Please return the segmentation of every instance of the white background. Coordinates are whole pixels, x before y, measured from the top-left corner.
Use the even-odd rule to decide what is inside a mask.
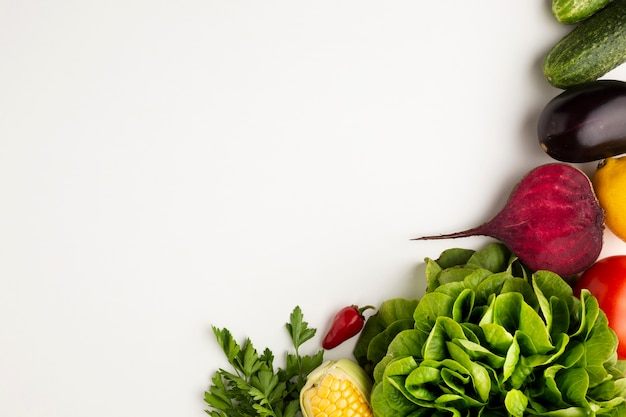
[[[0,0],[0,415],[16,417],[204,416],[203,393],[216,369],[227,365],[211,333],[211,325],[229,328],[238,340],[249,336],[258,348],[271,347],[280,362],[289,345],[284,326],[293,307],[300,305],[309,324],[321,330],[303,353],[315,351],[334,311],[348,304],[376,304],[390,297],[419,297],[423,288],[422,260],[453,246],[480,248],[486,238],[430,242],[409,241],[413,237],[461,230],[482,223],[496,213],[519,178],[534,167],[551,161],[536,144],[535,123],[544,104],[559,92],[545,82],[539,68],[547,50],[570,29],[554,21],[547,1],[372,1],[258,2],[197,0],[161,1],[135,0],[84,1]],[[626,245],[607,232],[604,253],[626,253]],[[327,353],[327,359],[350,355],[352,342]]]

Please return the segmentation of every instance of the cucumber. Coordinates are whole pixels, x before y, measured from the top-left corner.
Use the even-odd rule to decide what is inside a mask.
[[[600,10],[613,0],[552,0],[552,12],[555,17],[560,23],[569,24],[573,24],[578,23],[588,18]]]
[[[547,55],[543,64],[543,72],[546,78],[553,86],[563,89],[595,80],[599,78],[626,61],[626,0],[613,0],[612,2],[590,17],[582,22],[556,44]]]

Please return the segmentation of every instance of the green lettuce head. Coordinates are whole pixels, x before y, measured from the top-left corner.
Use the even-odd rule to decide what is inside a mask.
[[[502,244],[495,243],[480,251],[453,249],[445,252],[436,260],[426,259],[427,293],[419,300],[389,300],[368,320],[354,351],[357,361],[370,372],[374,382],[371,398],[373,411],[377,417],[457,416],[513,416],[536,415],[573,417],[602,415],[626,416],[626,366],[616,356],[617,340],[595,298],[586,290],[576,299],[569,284],[556,274],[546,271],[529,272]]]

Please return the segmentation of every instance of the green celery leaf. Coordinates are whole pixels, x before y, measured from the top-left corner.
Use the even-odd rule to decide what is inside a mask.
[[[220,329],[212,325],[213,332],[218,343],[221,347],[225,354],[227,359],[230,364],[234,364],[236,358],[240,351],[240,347],[233,337],[231,333],[228,329]]]
[[[298,399],[294,399],[294,400],[289,401],[286,406],[285,406],[281,416],[278,417],[295,417],[300,411],[300,403]]]
[[[252,406],[256,413],[256,415],[263,417],[277,417],[273,410],[272,409],[260,404],[253,404],[253,406]]]
[[[269,370],[261,370],[255,375],[251,377],[250,383],[252,387],[259,391],[256,394],[255,400],[259,401],[263,404],[269,403],[269,398],[273,390],[278,386],[279,382],[278,374],[277,376],[274,372]]]
[[[280,403],[283,398],[288,392],[287,384],[283,380],[274,386],[274,388],[267,394],[268,401],[273,404],[276,403]],[[280,376],[279,379],[280,381]]]
[[[287,354],[287,362],[286,371],[290,378],[297,377],[297,388],[301,389],[306,379],[306,376],[323,363],[324,350],[319,350],[316,354],[312,355],[303,356],[292,354]]]
[[[261,369],[263,363],[259,359],[257,352],[252,343],[249,339],[246,339],[243,344],[239,353],[235,359],[237,369],[241,370],[246,378],[248,378]]]
[[[285,325],[293,342],[295,349],[298,350],[301,345],[305,342],[313,338],[316,333],[316,329],[310,328],[308,327],[308,323],[304,321],[302,312],[300,307],[296,306],[292,312],[290,316],[290,322]]]
[[[212,380],[213,385],[211,387],[209,391],[205,392],[205,401],[211,406],[218,410],[226,412],[233,409],[233,405],[232,400],[228,395],[228,388],[225,386],[222,378],[220,372],[216,372]]]
[[[303,317],[300,307],[295,307],[290,317],[290,321],[286,325],[294,346],[295,352],[286,354],[286,369],[274,368],[274,354],[266,348],[262,355],[258,354],[251,341],[247,338],[241,346],[234,340],[229,330],[212,327],[215,337],[233,368],[233,372],[220,369],[212,379],[212,384],[205,393],[204,399],[209,408],[206,413],[213,417],[250,417],[254,416],[277,417],[295,417],[300,411],[299,394],[308,374],[323,363],[323,350],[318,351],[315,355],[300,355],[298,349],[303,343],[311,339],[315,333],[315,329],[309,328]]]

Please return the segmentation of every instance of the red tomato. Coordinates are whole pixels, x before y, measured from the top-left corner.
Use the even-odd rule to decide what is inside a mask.
[[[597,298],[600,308],[605,312],[610,326],[616,333],[619,340],[617,351],[619,359],[626,359],[626,255],[617,255],[600,259],[581,275],[580,279],[574,284],[574,292],[577,297],[583,288],[587,289]]]

